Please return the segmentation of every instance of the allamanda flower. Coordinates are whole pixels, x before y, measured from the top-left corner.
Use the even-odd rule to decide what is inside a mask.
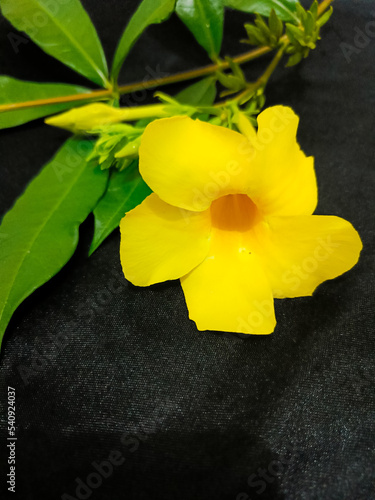
[[[270,334],[276,326],[273,299],[311,295],[318,285],[347,271],[357,262],[362,246],[360,237],[350,223],[340,217],[312,215],[317,203],[317,188],[312,157],[305,157],[296,140],[298,118],[290,108],[276,106],[265,110],[258,116],[258,132],[249,132],[247,137],[237,132],[186,117],[176,117],[157,120],[147,126],[140,145],[140,174],[154,192],[127,214],[121,222],[121,260],[126,278],[135,285],[146,286],[167,280],[180,279],[190,316],[200,330],[216,330],[254,334]]]

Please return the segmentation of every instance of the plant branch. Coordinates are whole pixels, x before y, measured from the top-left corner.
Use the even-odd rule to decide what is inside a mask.
[[[0,113],[9,111],[13,111],[25,109],[33,107],[38,107],[47,105],[58,104],[80,101],[110,99],[113,95],[112,90],[108,89],[106,90],[94,90],[91,92],[84,93],[50,98],[7,104],[0,105]]]
[[[276,68],[283,56],[288,42],[284,40],[281,46],[262,75],[254,82],[249,84],[247,88],[241,92],[235,97],[224,101],[219,102],[213,106],[217,107],[221,107],[231,103],[236,104],[240,104],[247,101],[245,99],[254,94],[254,92],[260,88],[265,87],[272,74]]]
[[[257,81],[257,86],[260,87],[265,86],[282,58],[284,54],[287,44],[287,42],[284,42],[280,48],[263,74]]]
[[[225,69],[229,67],[228,62],[224,61],[219,64],[213,64],[161,78],[119,86],[117,90],[118,94],[128,94],[140,90],[144,90],[197,78],[215,73],[219,69]],[[14,103],[0,105],[0,113],[4,112],[20,110],[29,108],[55,104],[61,104],[80,101],[105,100],[115,97],[115,93],[110,89],[98,89],[90,92],[79,94]],[[262,56],[272,51],[271,47],[260,47],[237,56],[232,59],[236,64],[243,64]],[[319,16],[329,7],[333,0],[324,0],[319,5],[318,14]],[[288,41],[285,34],[280,40],[282,43]]]
[[[219,64],[212,64],[207,66],[183,72],[157,79],[123,85],[118,87],[117,92],[120,94],[128,94],[139,90],[143,90],[197,78],[215,73],[219,69]],[[0,105],[0,112],[13,111],[35,107],[54,104],[60,104],[72,102],[94,100],[105,100],[114,97],[113,91],[109,89],[104,90],[100,89],[86,93],[35,100],[9,104]],[[257,58],[271,51],[270,47],[261,47],[235,57],[232,59],[237,63],[242,64]],[[225,68],[229,67],[228,62],[221,62],[220,68]]]

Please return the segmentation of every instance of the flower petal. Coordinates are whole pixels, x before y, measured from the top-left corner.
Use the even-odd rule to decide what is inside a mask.
[[[181,279],[182,286],[189,311],[189,317],[194,320],[199,330],[214,330],[253,334],[268,334],[273,332],[276,324],[273,301],[272,290],[258,258],[255,254],[249,253],[248,249],[241,248],[240,241],[242,237],[241,232],[220,230],[214,227],[212,234],[211,247],[208,255],[202,263]]]
[[[252,144],[256,152],[253,163],[252,180],[248,194],[259,207],[264,214],[281,215],[311,215],[315,209],[317,202],[317,187],[314,169],[313,157],[308,157],[301,151],[296,139],[296,135],[299,119],[292,109],[284,106],[275,106],[266,109],[258,117],[258,131],[256,140]]]
[[[143,135],[140,148],[140,172],[145,181],[156,194],[163,200],[172,205],[194,211],[201,211],[208,208],[212,200],[231,193],[245,193],[249,183],[249,143],[243,135],[223,127],[216,126],[186,117],[174,117],[157,120],[148,125]]]
[[[179,278],[187,273],[203,261],[208,252],[211,227],[210,218],[207,212],[191,212],[171,206],[162,201],[156,194],[151,194],[138,206],[127,214],[122,220],[120,225],[121,233],[121,242],[120,251],[121,261],[125,276],[132,284],[139,286],[146,286],[156,283]]]
[[[354,266],[358,260],[362,245],[360,238],[357,232],[349,222],[341,218],[333,216],[297,216],[293,217],[268,217],[268,226],[264,225],[260,230],[258,225],[257,246],[256,251],[265,269],[276,298],[294,297],[311,295],[317,286],[326,280],[332,279],[344,273]]]

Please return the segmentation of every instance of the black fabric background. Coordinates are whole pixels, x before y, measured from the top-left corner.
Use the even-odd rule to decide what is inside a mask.
[[[37,499],[77,498],[151,500],[236,500],[255,499],[290,500],[375,500],[374,295],[374,194],[375,14],[373,1],[335,1],[335,12],[315,53],[301,66],[277,72],[267,91],[267,104],[290,104],[301,118],[298,138],[305,152],[315,156],[319,190],[318,213],[339,215],[354,223],[365,245],[359,264],[344,276],[321,285],[313,297],[276,301],[278,325],[272,336],[242,338],[226,333],[198,332],[188,316],[178,281],[144,289],[131,286],[121,276],[118,252],[120,236],[115,232],[91,258],[86,257],[93,226],[91,217],[82,228],[80,245],[71,263],[54,279],[28,299],[17,311],[5,336],[1,358],[1,487],[5,487],[5,409],[7,384],[17,389],[17,443],[16,494],[8,498]],[[40,121],[1,132],[1,169],[0,214],[4,213],[69,134],[46,126]],[[166,24],[149,28],[132,52],[122,72],[121,82],[141,80],[153,72],[172,73],[208,63],[206,57],[177,18],[172,17]],[[7,37],[14,29],[3,18],[0,23],[1,73],[32,80],[88,83],[45,54],[30,42],[20,46],[19,54],[15,54]],[[111,58],[116,43],[138,0],[83,1]],[[125,460],[98,487],[76,493],[77,479],[95,481],[93,462],[106,461],[113,449]],[[242,36],[243,14],[227,13],[223,53],[236,54],[247,49],[236,41]],[[354,44],[355,29],[364,30],[368,22],[374,36],[347,62],[340,43]],[[152,92],[130,96],[130,103],[146,103],[152,100]],[[266,60],[246,65],[247,76],[256,75],[265,64]],[[164,89],[171,93],[183,88],[178,85]],[[267,479],[259,479],[263,469],[268,469]]]

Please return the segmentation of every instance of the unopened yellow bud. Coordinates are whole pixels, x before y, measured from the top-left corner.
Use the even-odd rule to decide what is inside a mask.
[[[168,116],[167,107],[163,104],[125,108],[117,108],[101,103],[95,103],[80,107],[46,119],[45,122],[49,125],[69,130],[75,133],[89,132],[97,130],[104,126],[125,121],[134,121],[142,118],[155,117],[161,117]]]

